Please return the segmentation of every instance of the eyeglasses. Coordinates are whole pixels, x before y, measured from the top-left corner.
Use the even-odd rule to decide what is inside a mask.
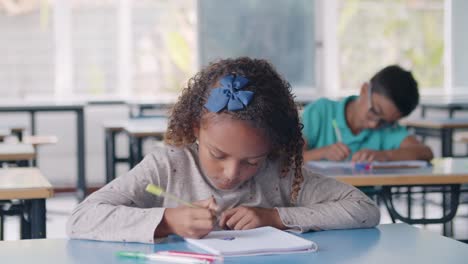
[[[396,122],[389,122],[384,119],[380,117],[380,115],[375,109],[372,102],[372,87],[370,83],[369,82],[368,91],[368,104],[369,106],[368,111],[368,115],[372,121],[376,122],[377,124],[377,128],[385,128],[394,127],[396,126]]]

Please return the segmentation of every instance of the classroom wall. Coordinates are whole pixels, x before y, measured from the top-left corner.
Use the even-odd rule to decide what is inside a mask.
[[[456,87],[463,87],[459,89],[468,90],[468,52],[466,52],[468,45],[468,17],[466,13],[468,10],[468,1],[464,0],[452,0],[452,16],[453,20],[452,43],[453,51],[452,49],[453,57],[453,85]]]

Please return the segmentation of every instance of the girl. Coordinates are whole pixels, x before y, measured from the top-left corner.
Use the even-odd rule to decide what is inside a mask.
[[[298,114],[289,85],[267,61],[247,58],[221,60],[208,66],[189,81],[171,114],[164,147],[158,148],[128,173],[118,178],[91,195],[74,210],[67,224],[69,237],[76,238],[117,241],[153,242],[170,234],[176,234],[184,237],[201,238],[217,226],[239,230],[267,226],[272,226],[281,229],[295,229],[299,231],[372,227],[378,224],[380,216],[378,207],[365,195],[353,187],[330,178],[314,174],[302,167],[302,154],[303,142]],[[199,208],[179,206],[174,201],[154,196],[144,191],[149,182],[158,185],[167,191],[183,199],[194,202]]]

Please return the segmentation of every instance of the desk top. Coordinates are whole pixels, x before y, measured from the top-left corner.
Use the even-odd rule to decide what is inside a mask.
[[[459,184],[468,183],[468,158],[444,158],[432,160],[433,166],[424,168],[410,168],[388,169],[357,170],[351,169],[339,168],[321,169],[310,167],[313,170],[323,175],[332,176],[341,181],[356,186],[365,186],[408,185],[420,185],[443,184]]]
[[[438,129],[445,128],[468,128],[468,119],[466,118],[437,118],[435,119],[431,118],[429,119],[408,119],[400,120],[399,122],[401,125],[413,127],[428,128],[434,128]]]
[[[82,101],[60,100],[0,100],[0,112],[11,112],[34,111],[72,111],[83,110],[86,103]]]
[[[0,160],[5,161],[10,161],[29,160],[34,159],[36,155],[34,148],[31,144],[24,144],[20,143],[16,144],[10,143],[1,143],[0,146]]]
[[[24,199],[47,198],[52,197],[53,193],[53,189],[51,185],[48,181],[37,168],[10,168],[6,169],[0,169],[0,200],[4,199],[8,200],[13,199]]]
[[[136,137],[157,136],[164,136],[167,128],[168,123],[168,119],[164,117],[158,118],[145,118],[133,119],[128,121],[123,125],[123,129],[129,134]]]
[[[468,98],[465,94],[465,96],[456,96],[458,97],[450,96],[435,97],[427,98],[422,98],[420,105],[424,107],[443,108],[468,108]]]
[[[389,224],[370,229],[342,230],[311,232],[300,235],[316,242],[319,247],[319,251],[314,253],[307,253],[265,256],[226,258],[224,263],[351,263],[400,263],[465,263],[468,258],[468,245],[462,243],[452,239],[404,224]],[[175,250],[200,251],[199,249],[191,247],[177,237],[171,237],[168,242],[154,245],[150,244],[88,241],[84,240],[50,239],[7,241],[0,241],[0,254],[2,262],[22,264],[76,263],[156,263],[130,259],[120,259],[115,256],[116,251],[138,251],[149,253],[161,250]]]

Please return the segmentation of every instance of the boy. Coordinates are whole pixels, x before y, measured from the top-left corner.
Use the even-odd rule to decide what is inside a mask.
[[[396,65],[392,65],[385,68],[376,73],[369,82],[362,84],[359,96],[353,96],[347,97],[340,101],[335,101],[323,98],[306,106],[303,113],[303,135],[305,140],[304,151],[304,160],[326,160],[341,161],[350,159],[355,162],[387,161],[404,160],[430,160],[434,157],[431,149],[409,134],[406,129],[398,124],[398,120],[409,115],[417,107],[419,100],[418,85],[411,73]]]

